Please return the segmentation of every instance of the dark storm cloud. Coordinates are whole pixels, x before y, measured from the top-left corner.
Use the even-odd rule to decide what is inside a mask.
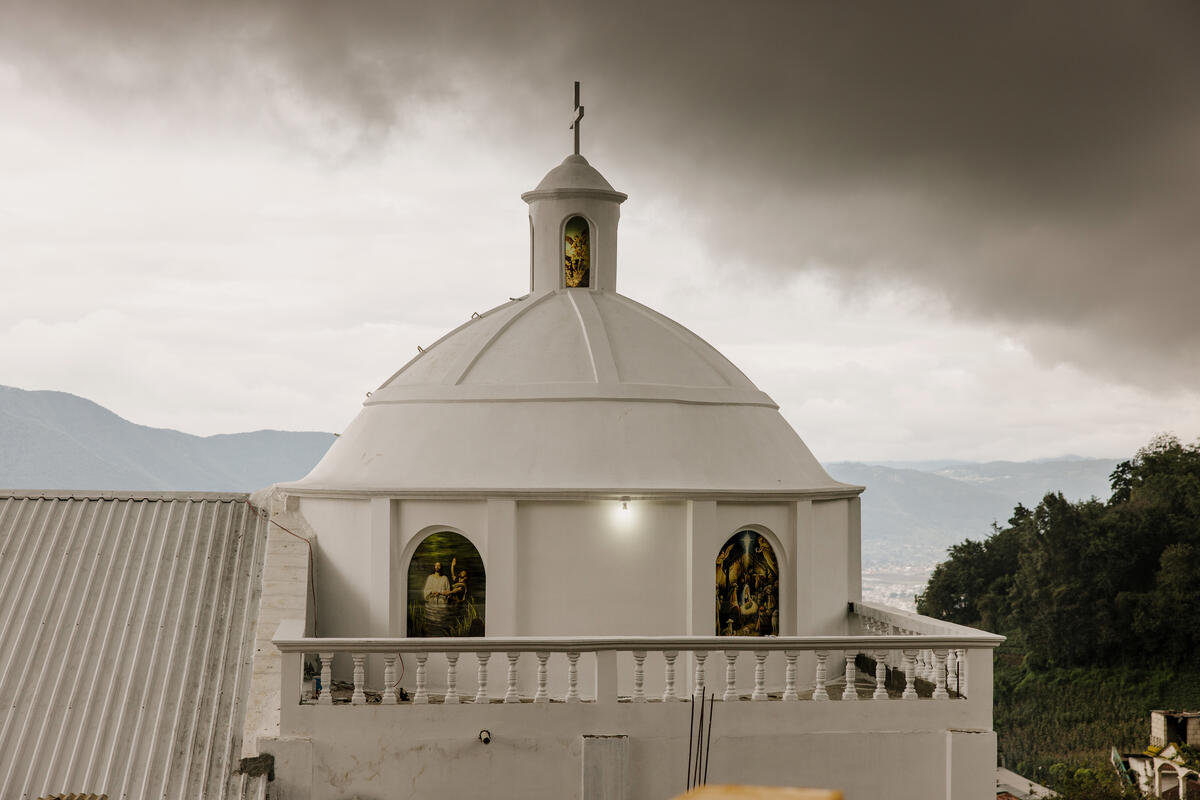
[[[819,262],[846,278],[848,287],[882,279],[910,283],[941,293],[962,317],[992,319],[1047,361],[1065,361],[1152,387],[1200,389],[1200,327],[1194,320],[1200,284],[1200,19],[1196,6],[1162,4],[552,3],[229,3],[178,4],[99,2],[7,6],[0,14],[4,56],[34,79],[98,104],[157,103],[177,96],[219,97],[286,124],[297,102],[323,124],[348,128],[358,143],[384,142],[423,103],[448,102],[478,109],[489,120],[485,135],[517,146],[566,145],[567,94],[573,77],[585,81],[585,151],[617,184],[678,193],[706,222],[703,235],[728,264],[783,272]]]

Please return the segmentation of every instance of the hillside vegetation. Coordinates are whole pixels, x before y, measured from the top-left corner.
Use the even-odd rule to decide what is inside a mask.
[[[996,723],[1002,756],[1009,767],[1063,789],[1095,779],[1096,785],[1080,796],[1101,797],[1112,773],[1106,765],[1109,747],[1140,751],[1148,742],[1148,712],[1153,708],[1200,708],[1200,561],[1200,445],[1184,445],[1172,436],[1161,436],[1112,471],[1110,499],[1069,502],[1059,493],[1048,494],[1033,510],[1018,504],[1008,522],[983,541],[968,540],[949,549],[949,558],[936,568],[917,606],[922,613],[1008,635],[1011,639],[996,655]]]

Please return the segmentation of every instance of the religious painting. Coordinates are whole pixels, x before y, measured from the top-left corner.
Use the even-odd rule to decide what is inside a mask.
[[[766,636],[779,634],[779,579],[778,564],[772,546],[764,536],[752,530],[742,530],[726,540],[716,559],[716,633],[722,636]]]
[[[473,544],[463,535],[449,531],[431,533],[418,546],[413,554],[408,571],[407,600],[407,632],[409,637],[467,637],[484,636],[486,579],[483,561]]]
[[[588,222],[582,217],[574,216],[567,221],[564,232],[564,285],[569,288],[590,286],[590,232]]]

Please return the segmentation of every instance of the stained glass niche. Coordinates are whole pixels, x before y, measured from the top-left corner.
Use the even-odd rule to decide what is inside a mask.
[[[420,543],[413,554],[408,571],[408,624],[407,633],[409,637],[471,637],[485,635],[486,577],[483,562],[473,544],[463,535],[450,531],[440,531],[431,534]]]
[[[567,221],[564,232],[564,285],[569,288],[590,286],[590,232],[588,222],[582,217],[574,216]]]
[[[779,634],[779,576],[778,565],[773,548],[764,536],[752,530],[741,530],[725,542],[716,560],[716,635],[763,636]]]

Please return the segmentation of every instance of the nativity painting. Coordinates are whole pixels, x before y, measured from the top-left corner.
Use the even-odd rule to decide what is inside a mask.
[[[779,578],[778,565],[773,548],[766,538],[753,530],[742,530],[730,537],[722,547],[716,560],[716,633],[723,636],[766,636],[779,634]]]

